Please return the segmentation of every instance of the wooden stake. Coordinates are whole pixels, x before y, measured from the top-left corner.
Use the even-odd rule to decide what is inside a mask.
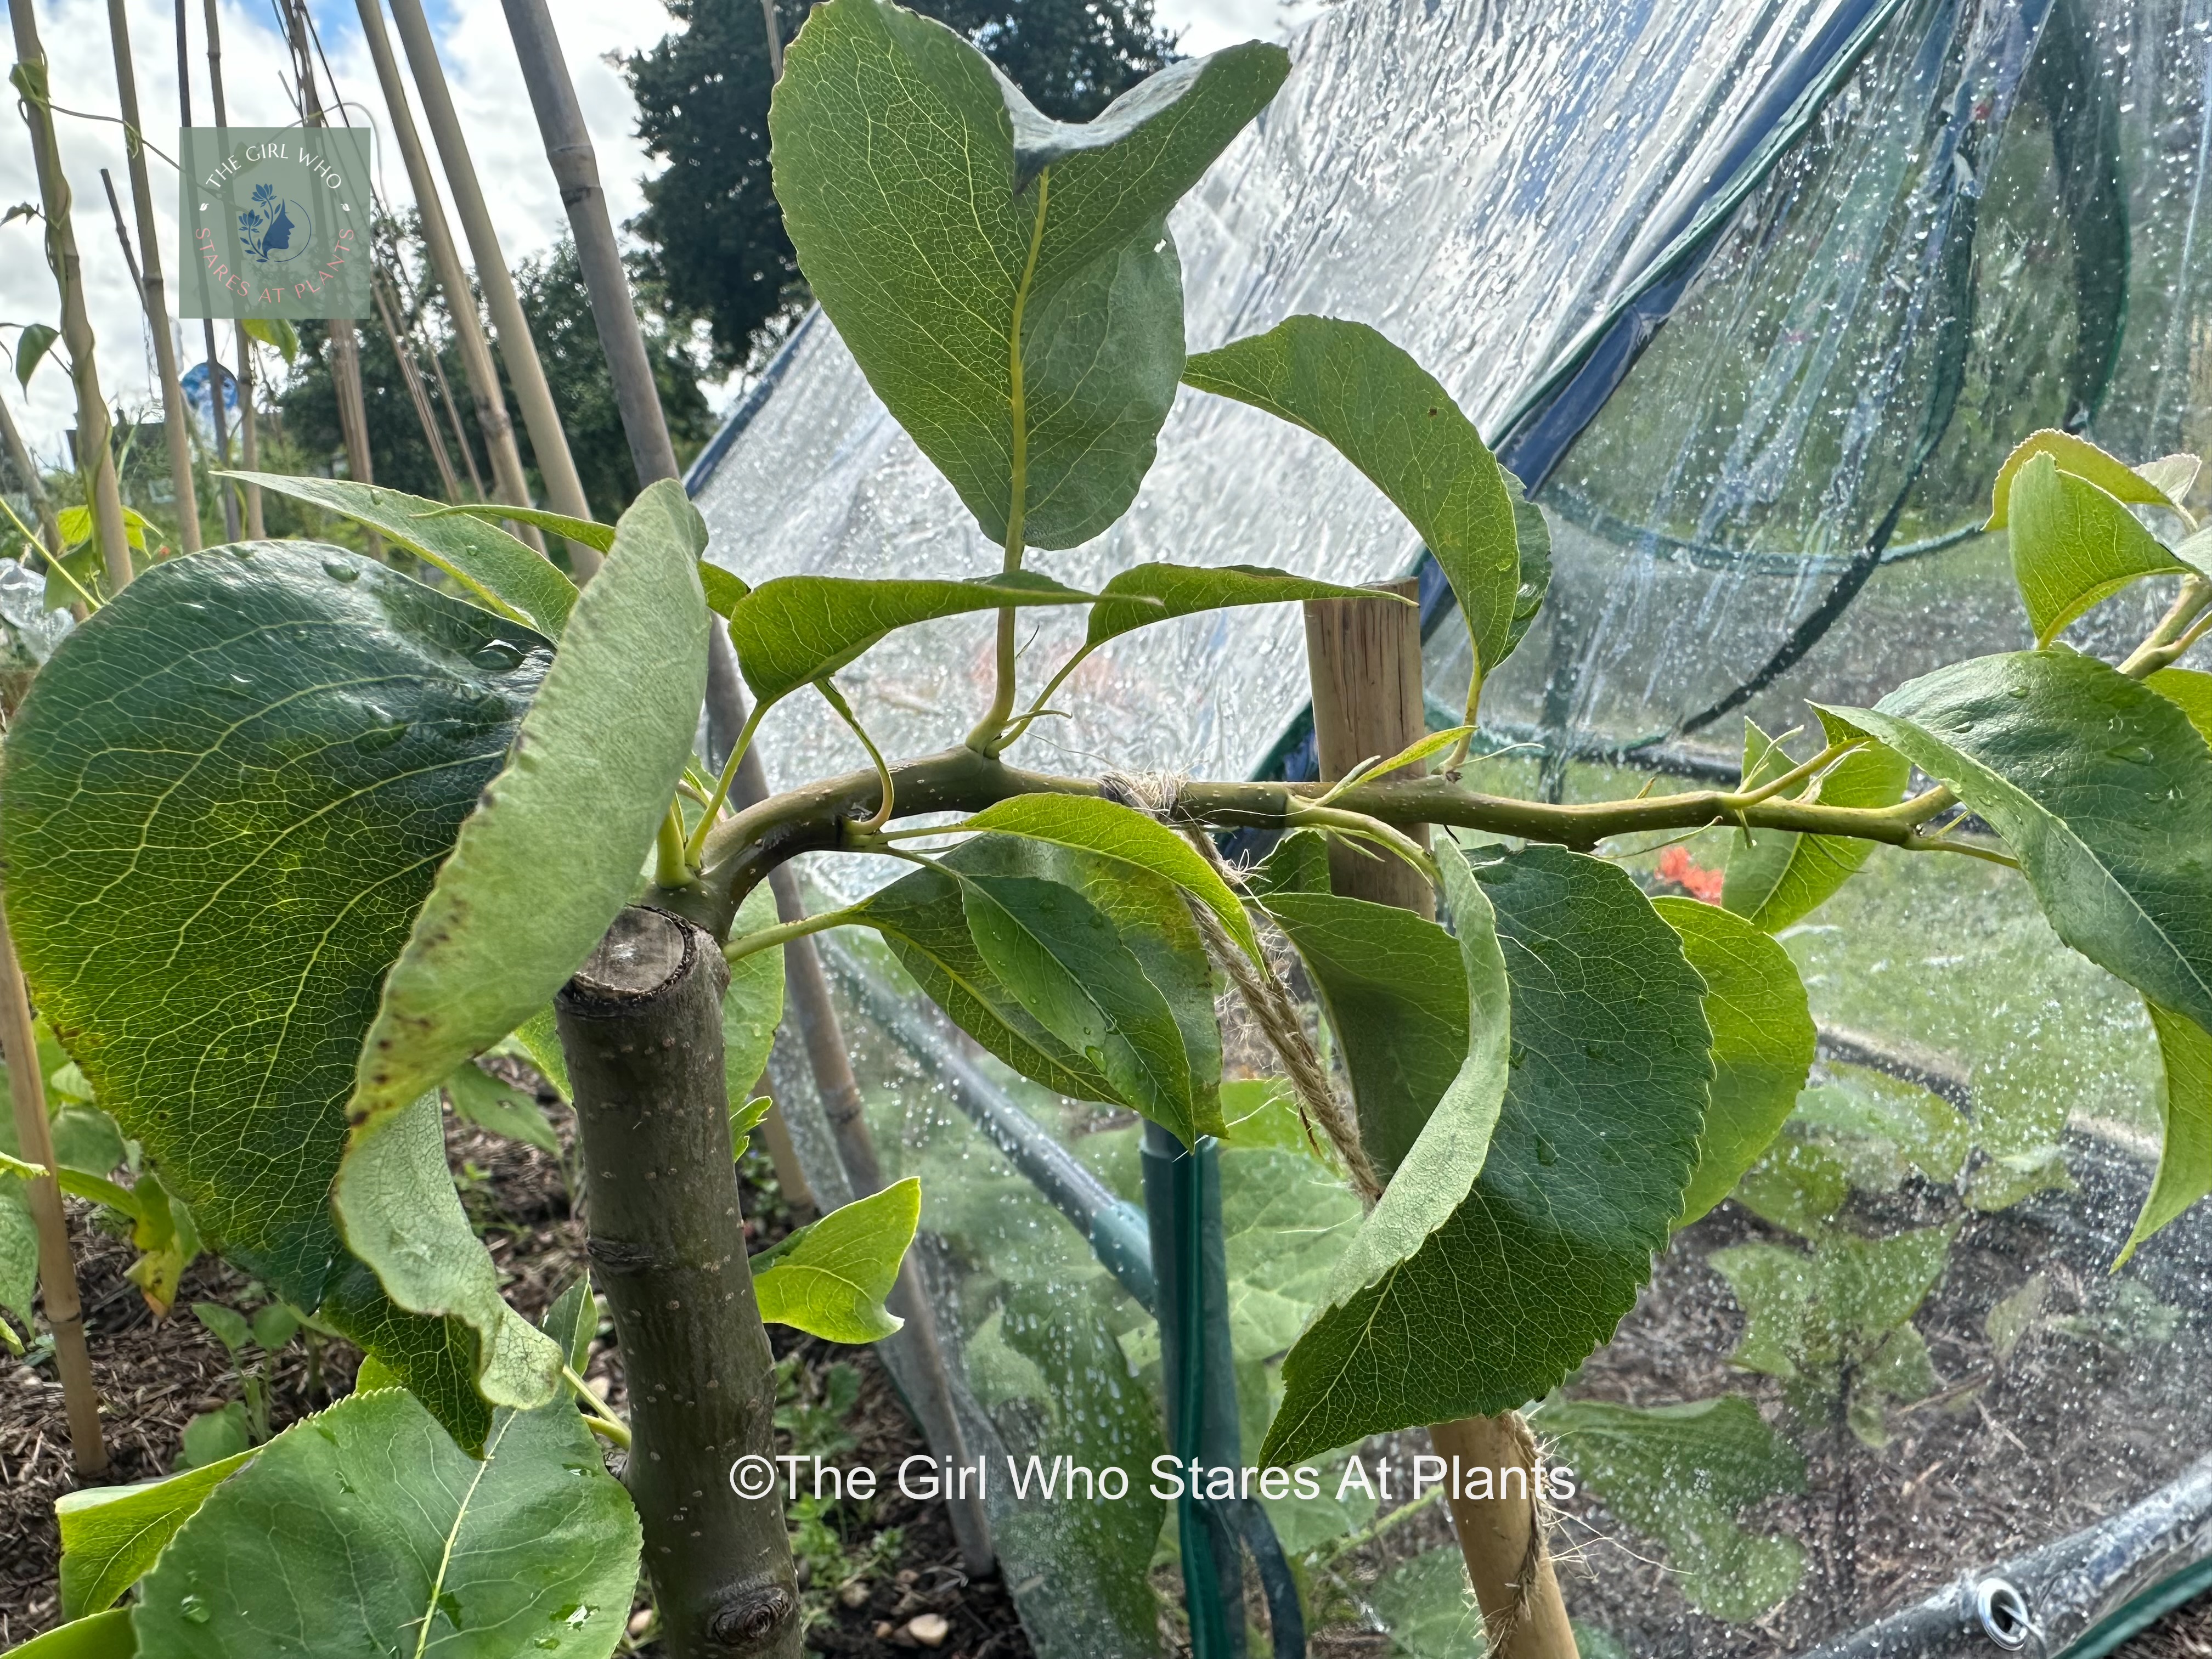
[[[197,551],[201,540],[185,404],[181,390],[174,343],[167,308],[157,226],[142,139],[143,129],[124,0],[108,0],[107,11],[121,115],[125,126],[126,161],[143,262],[133,261],[133,277],[139,289],[153,343],[164,412],[165,441],[172,475],[181,552]],[[128,255],[129,245],[118,206],[116,210],[117,229]]]
[[[129,584],[133,573],[111,440],[111,423],[98,376],[94,338],[84,301],[81,262],[71,225],[71,193],[60,161],[50,104],[47,70],[31,0],[10,0],[9,9],[17,59],[21,105],[30,131],[45,221],[46,256],[60,291],[62,340],[69,354],[77,404],[77,465],[87,483],[94,522],[111,595]]]
[[[0,910],[0,1051],[4,1049],[14,1119],[22,1158],[44,1166],[50,1174],[30,1183],[30,1206],[38,1233],[40,1278],[45,1315],[54,1336],[57,1367],[64,1389],[65,1413],[76,1471],[88,1480],[106,1474],[109,1465],[82,1320],[81,1301],[60,1193],[27,993],[3,915]]]
[[[492,319],[499,355],[508,372],[550,504],[558,513],[588,520],[592,515],[532,337],[489,214],[420,0],[392,0],[392,12]],[[588,580],[601,562],[599,552],[586,544],[568,543],[570,568],[580,581]],[[363,8],[374,8],[378,0],[358,0]]]
[[[1319,772],[1323,781],[1333,781],[1364,761],[1394,755],[1419,738],[1425,728],[1418,608],[1358,600],[1309,601],[1304,606]],[[1577,1650],[1533,1499],[1523,1497],[1474,1501],[1451,1493],[1449,1502],[1464,1559],[1498,1659],[1577,1659]],[[1437,1454],[1465,1468],[1528,1468],[1530,1492],[1539,1478],[1530,1433],[1516,1413],[1434,1425],[1429,1434]],[[1395,856],[1338,844],[1331,848],[1331,883],[1337,894],[1434,915],[1434,896],[1425,878]],[[1417,580],[1376,585],[1417,600]],[[1427,845],[1426,827],[1409,831]],[[1419,763],[1401,775],[1426,771]]]

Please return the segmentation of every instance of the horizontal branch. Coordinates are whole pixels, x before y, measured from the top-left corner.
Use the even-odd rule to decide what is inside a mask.
[[[1483,794],[1438,775],[1359,785],[1334,799],[1331,806],[1395,827],[1441,824],[1587,851],[1613,836],[1692,830],[1721,824],[1850,837],[1906,848],[1929,847],[1914,831],[1945,804],[1931,794],[1876,810],[1764,797],[1763,792],[1711,789],[1625,801],[1559,805]],[[716,826],[704,845],[703,875],[689,887],[656,898],[726,939],[738,905],[771,869],[803,852],[869,849],[857,827],[873,817],[880,804],[884,779],[872,769],[846,773],[764,800]],[[896,818],[979,811],[1006,798],[1042,793],[1098,795],[1099,781],[1023,770],[963,746],[890,766]],[[1177,792],[1172,814],[1178,822],[1201,827],[1282,829],[1305,813],[1327,785],[1237,781],[1188,781]]]

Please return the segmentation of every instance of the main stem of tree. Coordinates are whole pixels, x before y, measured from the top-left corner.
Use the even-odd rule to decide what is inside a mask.
[[[779,1501],[737,1496],[731,1472],[741,1459],[774,1457],[775,1364],[751,1284],[731,1146],[720,1009],[727,975],[719,948],[704,931],[662,910],[627,908],[556,1001],[558,1030],[574,1089],[580,1146],[588,1170],[588,1243],[596,1279],[613,1311],[628,1386],[633,1445],[624,1478],[643,1522],[645,1564],[654,1584],[665,1649],[675,1659],[798,1659],[802,1631],[793,1559]]]

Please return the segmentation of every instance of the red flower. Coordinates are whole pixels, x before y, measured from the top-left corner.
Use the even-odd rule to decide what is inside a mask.
[[[1702,902],[1717,905],[1721,902],[1724,877],[1721,871],[1705,868],[1692,862],[1685,845],[1678,843],[1663,849],[1657,863],[1657,873],[1662,879],[1682,888],[1692,896]]]

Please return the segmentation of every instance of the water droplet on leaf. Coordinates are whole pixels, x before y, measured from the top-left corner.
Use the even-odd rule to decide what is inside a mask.
[[[181,1599],[178,1608],[185,1620],[196,1624],[206,1624],[212,1617],[211,1610],[202,1598],[195,1594],[188,1594]]]
[[[520,665],[525,654],[520,647],[502,641],[494,641],[478,648],[471,655],[471,661],[480,667],[497,671],[511,669]]]
[[[323,561],[323,568],[326,574],[334,580],[343,582],[351,582],[357,580],[361,573],[358,568],[347,562],[334,558],[329,558]]]

